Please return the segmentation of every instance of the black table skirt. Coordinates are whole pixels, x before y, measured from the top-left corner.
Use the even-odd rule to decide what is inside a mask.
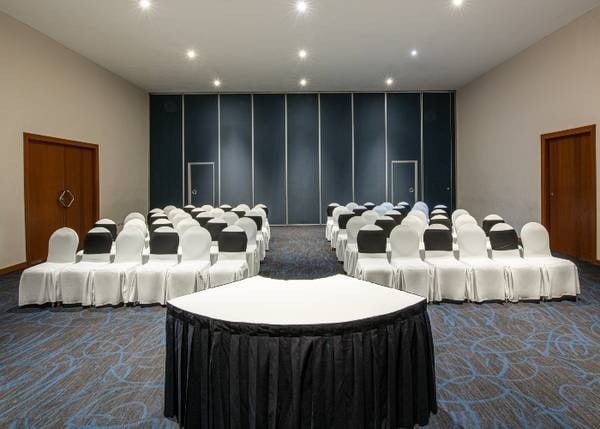
[[[433,345],[429,319],[424,302],[390,314],[356,321],[336,324],[292,326],[236,323],[217,320],[190,313],[168,305],[166,329],[165,417],[175,417],[182,427],[215,429],[224,428],[407,428],[428,423],[430,413],[437,413]]]

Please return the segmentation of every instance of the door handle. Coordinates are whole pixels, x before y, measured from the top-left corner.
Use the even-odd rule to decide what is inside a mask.
[[[197,193],[198,193],[196,189],[192,189],[191,193],[193,194],[191,195],[197,195]]]
[[[414,188],[413,187],[409,187],[408,191],[410,192],[408,193],[414,193]]]
[[[66,204],[64,200],[64,198],[66,194],[66,190],[63,190],[59,196],[58,198],[58,202],[64,207],[66,208]]]
[[[58,198],[58,202],[65,208],[70,208],[75,201],[75,197],[72,192],[68,189],[64,189]]]

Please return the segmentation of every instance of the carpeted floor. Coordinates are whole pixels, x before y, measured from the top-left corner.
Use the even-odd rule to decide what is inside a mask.
[[[600,428],[600,268],[581,263],[582,295],[578,302],[499,304],[443,304],[429,306],[435,345],[439,413],[431,419],[429,427],[493,428]],[[164,309],[160,307],[83,309],[79,308],[17,308],[18,274],[0,277],[0,427],[18,428],[35,427],[131,427],[150,428],[177,427],[174,423],[162,417],[164,340]],[[324,239],[322,227],[273,227],[271,250],[262,268],[262,275],[278,278],[315,278],[342,272]]]

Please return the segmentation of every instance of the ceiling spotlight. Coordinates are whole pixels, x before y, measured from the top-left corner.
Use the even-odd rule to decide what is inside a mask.
[[[300,51],[299,49],[298,55],[300,59],[305,59],[307,56],[307,51],[305,49],[301,49]]]
[[[387,78],[386,78],[385,82],[387,86],[392,86],[394,82],[393,78],[389,77]]]
[[[196,52],[194,50],[190,49],[189,49],[186,54],[189,59],[191,60],[195,58],[196,58]]]
[[[418,51],[416,49],[412,49],[410,53],[412,57],[414,57],[418,56]]]
[[[218,88],[219,87],[221,86],[221,81],[219,79],[215,79],[214,81],[213,79],[213,86]]]
[[[146,10],[150,8],[151,6],[151,0],[140,0],[139,3],[139,7],[144,10]]]
[[[464,2],[464,0],[452,0],[452,2],[453,6],[458,7],[462,6]]]
[[[301,87],[305,87],[306,86],[308,82],[307,79],[303,78],[301,80],[300,78],[299,84]]]
[[[306,12],[308,9],[308,5],[306,1],[301,0],[296,2],[296,11],[302,14],[306,13]]]

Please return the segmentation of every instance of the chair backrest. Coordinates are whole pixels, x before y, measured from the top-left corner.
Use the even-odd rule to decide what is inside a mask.
[[[390,237],[390,242],[392,254],[392,258],[420,258],[419,250],[420,240],[420,235],[417,230],[406,225],[397,225],[392,231]]]
[[[201,208],[195,208],[191,210],[190,214],[192,218],[196,218],[199,214],[204,212],[206,211]]]
[[[176,229],[180,222],[184,221],[182,220],[190,219],[190,215],[186,213],[178,213],[178,214],[174,216],[171,220],[172,224]]]
[[[348,202],[345,207],[349,210],[352,211],[359,206],[356,202]]]
[[[342,206],[339,207],[337,207],[332,211],[332,215],[334,224],[337,224],[338,222],[339,215],[343,213],[347,213],[351,211]]]
[[[518,237],[515,229],[511,225],[504,223],[499,223],[492,227],[489,234],[490,244],[492,248],[492,257],[496,258],[509,257],[520,257],[519,244]]]
[[[185,205],[183,208],[184,211],[191,214],[192,210],[196,208],[195,207],[194,205]]]
[[[263,221],[263,229],[267,223],[267,212],[261,207],[256,206],[253,210],[250,210],[256,212],[262,217]]]
[[[210,250],[212,242],[211,235],[205,228],[195,225],[186,230],[181,237],[182,261],[210,261]]]
[[[156,213],[160,213],[164,212],[163,209],[159,208],[154,208],[152,209],[148,212],[152,214]]]
[[[82,261],[91,262],[110,262],[110,253],[113,241],[113,237],[110,231],[103,227],[94,227],[86,234],[84,241]]]
[[[228,204],[223,204],[218,207],[223,210],[225,211],[223,212],[228,212],[232,210],[232,206]]]
[[[413,206],[413,210],[417,210],[423,212],[426,216],[427,218],[429,215],[429,208],[427,204],[425,202],[421,201],[417,201]]]
[[[244,203],[240,203],[242,204],[238,204],[238,207],[246,211],[246,212],[251,210],[249,206],[250,205],[248,205]]]
[[[266,216],[268,216],[269,210],[268,206],[264,204],[260,203],[262,204],[256,204],[253,210],[255,210],[259,208],[263,210],[264,211]]]
[[[252,219],[244,217],[238,220],[235,224],[244,230],[247,236],[247,246],[251,246],[256,244],[256,236],[258,231],[256,223]]]
[[[258,232],[262,230],[263,223],[263,219],[262,216],[258,212],[250,210],[251,211],[247,211],[245,217],[252,219],[256,224]]]
[[[246,231],[238,226],[234,225],[226,228],[221,232],[218,240],[219,252],[219,259],[246,259],[247,239]]]
[[[366,254],[385,254],[386,252],[387,237],[383,229],[375,225],[364,225],[359,231],[357,235],[357,245],[359,253]]]
[[[166,226],[162,226],[153,233],[150,238],[150,255],[173,255],[177,256],[179,244],[179,235],[172,227]]]
[[[381,204],[381,206],[386,208],[387,210],[391,210],[394,206],[391,202],[387,201]]]
[[[378,205],[372,210],[379,214],[377,215],[383,216],[388,210],[388,208],[382,205]]]
[[[451,216],[452,222],[454,224],[456,222],[457,218],[463,215],[469,215],[469,213],[467,210],[458,208],[460,209],[455,209]]]
[[[128,229],[135,229],[141,232],[145,238],[148,234],[148,229],[145,222],[141,220],[137,219],[133,219],[129,221],[124,225],[123,230]]]
[[[467,214],[463,214],[457,218],[455,222],[453,222],[455,230],[458,232],[463,226],[470,224],[477,225],[477,223],[476,219],[472,216]]]
[[[410,211],[410,207],[408,206],[400,205],[396,205],[398,206],[394,206],[393,209],[394,210],[404,215],[405,217]]]
[[[396,210],[389,210],[383,215],[391,218],[395,221],[396,225],[400,225],[402,221],[406,216],[406,215],[401,213]]]
[[[423,238],[427,258],[445,256],[451,256],[453,249],[453,240],[451,230],[442,225],[434,225],[429,227],[424,231]]]
[[[361,215],[369,210],[364,206],[358,206],[352,209],[352,211],[357,215]]]
[[[364,226],[368,224],[366,220],[361,216],[352,216],[348,221],[346,226],[347,234],[347,244],[357,244],[357,235],[360,229]]]
[[[221,218],[227,222],[228,226],[234,225],[239,219],[239,217],[235,212],[229,211],[228,211],[221,216]]]
[[[148,224],[151,225],[156,221],[160,219],[168,219],[168,216],[163,212],[156,212],[158,213],[151,214],[148,219]]]
[[[115,244],[115,256],[114,263],[142,263],[142,255],[145,245],[145,237],[140,230],[132,226],[123,229],[117,237]]]
[[[430,214],[431,217],[438,215],[442,215],[448,217],[450,217],[449,216],[448,212],[444,209],[437,208],[433,210],[432,211]]]
[[[168,215],[171,211],[176,209],[176,206],[170,205],[166,205],[163,210],[166,215]]]
[[[216,217],[220,217],[226,212],[223,209],[219,208],[215,208],[213,209],[212,209],[210,213],[211,213]]]
[[[426,224],[430,223],[429,222],[429,219],[427,214],[423,211],[418,209],[419,208],[413,208],[408,214],[408,216],[415,216],[419,218]]]
[[[421,218],[417,216],[413,216],[409,214],[409,215],[404,218],[401,224],[409,227],[413,229],[418,232],[418,233],[421,239],[422,238],[424,232],[427,227],[427,225]]]
[[[151,236],[158,228],[165,227],[173,227],[173,224],[167,219],[159,219],[150,225],[150,229],[149,231]]]
[[[523,226],[521,233],[521,238],[523,246],[524,256],[527,257],[544,257],[551,256],[551,253],[549,245],[549,236],[545,226],[535,222],[530,222]]]
[[[448,207],[446,205],[442,204],[438,204],[436,205],[435,205],[433,209],[435,210],[438,209],[444,210],[446,212],[448,211]]]
[[[487,237],[488,236],[489,236],[490,231],[493,226],[500,223],[504,223],[504,219],[498,215],[496,214],[490,214],[483,219],[482,223],[482,227]]]
[[[393,229],[395,228],[396,224],[395,220],[393,218],[385,216],[381,216],[383,217],[379,217],[375,222],[375,225],[378,226],[384,230],[387,239],[388,238],[389,238]]]
[[[361,216],[365,219],[368,224],[374,225],[379,216],[376,211],[368,210],[363,212],[360,216]]]
[[[97,221],[94,226],[97,227],[106,229],[111,233],[113,241],[116,239],[117,235],[117,227],[116,223],[112,220],[110,219],[104,218]]]
[[[430,220],[430,225],[439,224],[443,225],[451,229],[452,225],[450,219],[445,215],[441,215],[437,214],[439,215],[434,215]]]
[[[198,221],[194,219],[188,218],[186,218],[179,222],[175,227],[176,230],[179,234],[181,238],[182,237],[188,229],[189,229],[196,226],[200,226]]]
[[[233,214],[234,213],[240,218],[244,217],[246,213],[246,210],[242,209],[238,207],[234,208],[232,210]]]
[[[47,262],[56,263],[74,263],[76,260],[76,254],[79,242],[78,234],[72,228],[63,227],[53,232],[53,233],[50,237],[48,245],[48,253]]]
[[[203,211],[209,211],[213,210],[214,207],[213,206],[209,204],[205,204],[200,207]]]
[[[486,258],[488,257],[486,245],[486,237],[484,232],[477,224],[466,224],[457,232],[457,241],[459,249],[460,258],[473,257],[482,258]]]
[[[186,213],[184,210],[177,208],[170,210],[168,214],[167,212],[168,219],[172,221],[175,217],[181,214],[185,214]]]
[[[376,206],[374,203],[369,201],[370,202],[366,202],[362,205],[365,207],[369,210],[373,210]]]
[[[326,214],[328,218],[333,216],[333,211],[336,207],[340,207],[338,203],[332,203],[330,204],[329,204],[326,210]]]
[[[340,230],[346,230],[348,222],[350,219],[356,216],[354,213],[343,213],[339,215],[338,220],[338,225]]]
[[[202,212],[204,213],[200,213],[196,218],[196,219],[199,223],[200,226],[205,227],[206,227],[207,222],[216,217],[209,212]]]
[[[144,215],[138,212],[131,212],[125,217],[123,221],[123,225],[127,224],[130,221],[134,219],[138,219],[145,223],[146,221],[146,217],[144,217]]]
[[[219,218],[215,218],[210,220],[206,223],[205,227],[210,234],[213,242],[217,242],[219,238],[220,233],[227,227],[227,222]]]

